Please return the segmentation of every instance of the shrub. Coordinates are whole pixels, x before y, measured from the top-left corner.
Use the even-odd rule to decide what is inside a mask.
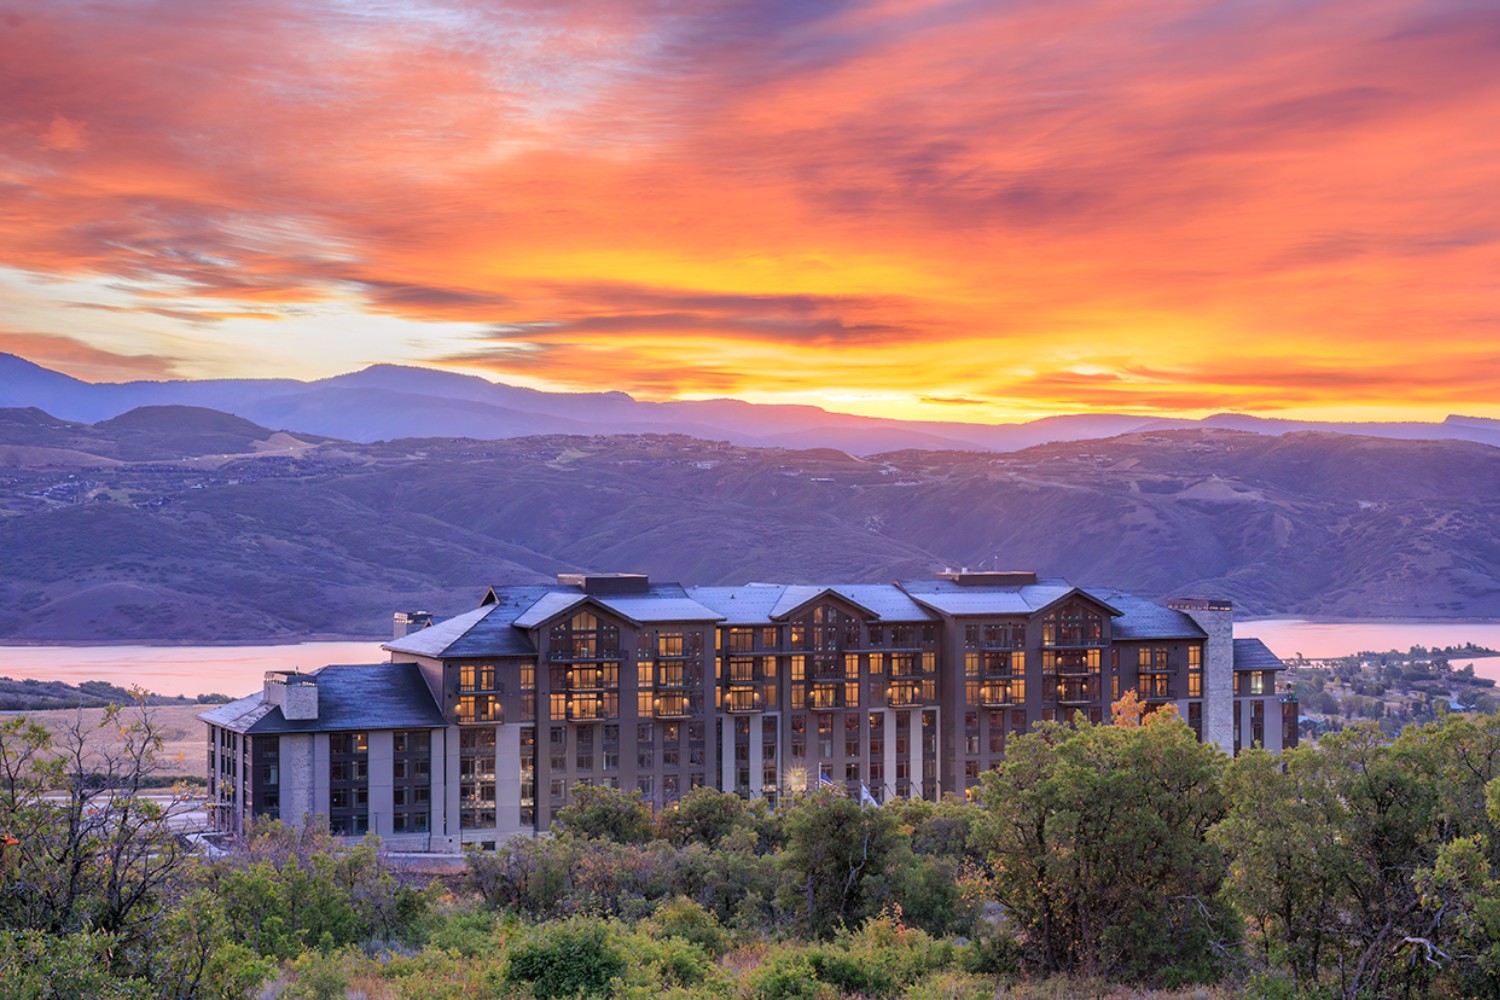
[[[541,926],[511,951],[506,973],[507,982],[527,984],[537,998],[607,995],[611,981],[625,975],[626,960],[610,939],[609,927],[601,921],[585,918],[574,918],[558,923]]]
[[[717,957],[728,949],[729,937],[714,914],[692,900],[679,896],[661,904],[651,918],[651,924],[661,935],[685,940],[701,948],[708,954]]]

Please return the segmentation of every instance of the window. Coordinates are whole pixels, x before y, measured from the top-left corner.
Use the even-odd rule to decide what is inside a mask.
[[[496,731],[494,727],[476,727],[460,730],[459,767],[460,829],[486,829],[496,826]]]
[[[329,767],[330,791],[329,831],[336,836],[361,836],[368,832],[368,736],[365,732],[332,734],[329,739],[330,748]]]
[[[1047,647],[1064,647],[1103,644],[1103,620],[1101,615],[1077,602],[1044,616],[1042,623],[1042,646]]]
[[[431,732],[427,730],[396,731],[392,734],[393,800],[394,807],[392,829],[396,833],[425,833],[429,830]]]

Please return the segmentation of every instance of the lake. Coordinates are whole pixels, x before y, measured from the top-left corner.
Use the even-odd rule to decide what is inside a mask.
[[[333,663],[349,664],[374,663],[389,659],[377,640],[246,646],[152,646],[146,645],[80,646],[0,646],[0,676],[59,681],[76,684],[89,680],[100,680],[126,687],[136,684],[158,694],[195,696],[216,691],[236,698],[259,690],[266,670],[299,668],[309,670]]]
[[[214,691],[236,697],[258,690],[266,670],[299,668],[309,670],[331,663],[373,663],[388,659],[377,640],[246,646],[0,646],[0,676],[63,681],[74,684],[89,680],[102,680],[123,686],[139,685],[159,694],[193,696]],[[1278,655],[1288,659],[1299,653],[1318,659],[1368,650],[1407,649],[1414,645],[1438,647],[1471,642],[1500,650],[1500,623],[1432,622],[1351,622],[1329,623],[1285,619],[1237,622],[1236,636],[1261,638]],[[1500,658],[1455,659],[1456,666],[1473,661],[1478,674],[1500,680]]]

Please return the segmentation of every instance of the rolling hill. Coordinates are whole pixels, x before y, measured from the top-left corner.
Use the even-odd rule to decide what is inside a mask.
[[[830,412],[813,406],[753,404],[731,399],[654,402],[637,400],[622,392],[549,393],[450,372],[385,364],[308,383],[290,379],[233,379],[88,383],[0,352],[0,407],[35,407],[63,420],[88,423],[113,418],[138,407],[174,405],[217,409],[266,426],[366,443],[408,437],[467,437],[490,440],[551,434],[680,434],[752,447],[803,449],[828,446],[861,456],[903,449],[1012,451],[1050,442],[1107,438],[1122,434],[1199,427],[1243,430],[1270,435],[1317,430],[1401,439],[1467,440],[1500,446],[1500,420],[1453,416],[1440,423],[1319,423],[1222,414],[1199,420],[1116,414],[1059,415],[1022,423],[989,424],[881,419]]]
[[[424,437],[366,444],[281,432],[296,447],[264,449],[279,432],[198,410],[138,411],[89,426],[58,421],[41,412],[0,410],[0,448],[50,447],[57,462],[0,467],[0,597],[9,609],[0,634],[14,640],[233,640],[384,634],[393,610],[420,606],[444,615],[464,609],[489,583],[535,581],[569,569],[631,569],[686,583],[892,579],[959,565],[1033,568],[1088,584],[1116,585],[1155,597],[1185,594],[1231,597],[1244,614],[1500,618],[1500,449],[1466,442],[1415,442],[1312,432],[1269,435],[1222,429],[1175,429],[997,453],[915,448],[861,457],[834,449],[751,448],[677,435],[550,435],[495,441]]]

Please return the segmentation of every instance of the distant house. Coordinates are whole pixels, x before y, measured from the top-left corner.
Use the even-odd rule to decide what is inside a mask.
[[[341,836],[377,832],[395,849],[447,851],[545,830],[573,789],[590,784],[633,789],[660,808],[700,785],[771,801],[827,783],[877,800],[963,794],[1003,758],[1008,740],[1048,720],[1109,721],[1111,703],[1132,690],[1152,709],[1171,704],[1196,732],[1231,753],[1253,744],[1275,751],[1298,742],[1297,703],[1276,693],[1276,674],[1285,667],[1258,639],[1233,639],[1233,608],[1222,600],[1184,599],[1162,605],[1117,590],[1079,587],[1027,573],[945,572],[932,579],[883,584],[750,585],[686,588],[633,574],[562,575],[555,584],[494,587],[473,611],[439,622],[420,612],[398,613],[387,664],[329,666],[309,674],[269,672],[262,691],[201,715],[208,726],[211,807],[216,829],[240,833],[253,816],[276,816],[298,825],[320,816]]]

